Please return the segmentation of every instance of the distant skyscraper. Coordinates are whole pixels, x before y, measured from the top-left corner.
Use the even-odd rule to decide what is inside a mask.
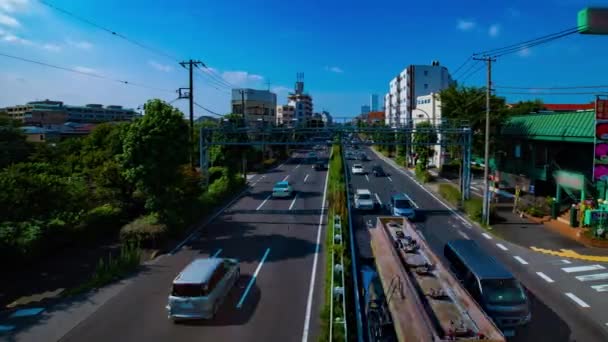
[[[370,106],[368,105],[362,105],[361,108],[361,114],[366,114],[370,112]]]
[[[379,110],[378,105],[378,95],[376,94],[371,94],[370,99],[370,103],[371,111],[374,112]]]

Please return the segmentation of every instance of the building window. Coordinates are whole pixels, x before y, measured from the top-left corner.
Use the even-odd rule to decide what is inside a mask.
[[[424,72],[424,76],[428,76],[428,70],[425,70]]]
[[[424,84],[424,89],[428,89],[428,84]]]
[[[515,144],[515,149],[514,154],[515,158],[521,158],[521,144],[517,144],[516,146]]]

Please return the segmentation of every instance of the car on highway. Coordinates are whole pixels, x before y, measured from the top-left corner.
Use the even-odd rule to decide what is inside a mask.
[[[490,255],[483,251],[474,240],[457,239],[448,241],[444,248],[444,255],[450,265],[450,269],[462,283],[464,287],[506,335],[513,335],[516,329],[529,323],[531,319],[530,302],[525,291],[519,282],[506,268]]]
[[[402,216],[406,217],[411,220],[415,218],[416,215],[415,208],[411,199],[407,195],[402,193],[392,195],[388,204],[389,210],[392,216]]]
[[[373,165],[372,168],[372,174],[376,177],[383,177],[387,176],[383,169],[380,165]]]
[[[234,259],[212,257],[214,258],[199,258],[194,260],[183,269],[173,281],[166,308],[168,313],[168,318],[174,322],[182,320],[201,319],[211,319],[216,313],[219,307],[239,278],[240,274],[240,269],[238,261]]]
[[[362,164],[354,164],[351,169],[351,171],[353,175],[357,175],[357,174],[361,175],[365,174],[365,172]]]
[[[308,153],[307,156],[310,160],[316,160],[317,158],[317,153],[312,151]]]
[[[291,184],[287,181],[280,181],[275,184],[272,190],[272,197],[290,197],[294,194],[294,190]]]
[[[317,171],[327,170],[328,168],[327,162],[323,160],[320,160],[316,161],[313,167]]]
[[[356,189],[354,197],[355,209],[360,210],[373,210],[376,208],[376,204],[374,200],[373,196],[370,190],[366,189]]]
[[[317,151],[321,151],[324,150],[324,146],[322,145],[316,145],[312,148]]]
[[[358,157],[359,160],[362,161],[368,161],[371,159],[367,156],[368,155],[364,153],[360,153]]]
[[[351,151],[347,151],[345,155],[345,158],[348,160],[356,160],[356,155],[355,153]]]

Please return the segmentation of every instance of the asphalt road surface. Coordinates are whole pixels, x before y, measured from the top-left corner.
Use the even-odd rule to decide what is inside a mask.
[[[288,341],[317,340],[320,322],[319,316],[323,301],[323,245],[319,249],[314,285],[310,285],[317,246],[318,236],[323,236],[326,219],[321,215],[327,171],[314,171],[304,152],[300,152],[284,164],[251,180],[250,192],[239,199],[173,255],[164,256],[138,276],[136,280],[107,302],[64,337],[62,341]],[[165,308],[171,282],[181,269],[195,258],[211,255],[235,258],[240,261],[241,277],[212,320],[175,324],[168,320]],[[296,198],[278,199],[269,197],[274,183],[287,179],[298,193]]]
[[[564,289],[566,283],[559,278],[549,282],[537,273],[543,267],[553,266],[560,273],[559,268],[568,265],[554,266],[562,262],[559,258],[538,254],[527,249],[497,240],[469,223],[460,216],[449,209],[417,184],[412,178],[377,156],[368,148],[360,148],[373,160],[363,163],[366,171],[371,171],[371,166],[378,163],[390,176],[375,178],[372,174],[351,176],[351,189],[369,189],[384,204],[388,202],[392,194],[404,191],[417,205],[423,214],[419,222],[415,223],[416,228],[421,232],[436,254],[442,257],[444,244],[451,239],[473,239],[511,271],[527,289],[532,303],[532,321],[527,327],[516,332],[516,336],[508,340],[518,341],[608,341],[608,330],[605,322],[608,322],[608,306],[596,305],[585,306],[565,294],[584,290],[587,286],[581,282],[569,282],[574,288]],[[353,217],[358,247],[365,264],[365,257],[371,255],[369,247],[369,236],[366,231],[366,223],[370,220],[375,224],[376,213],[356,212]],[[604,302],[608,293],[599,293]],[[355,161],[347,161],[349,171]]]

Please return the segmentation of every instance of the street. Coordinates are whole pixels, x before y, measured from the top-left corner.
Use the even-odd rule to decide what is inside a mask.
[[[529,249],[499,240],[478,228],[441,201],[438,197],[418,184],[410,174],[393,167],[394,163],[381,158],[368,148],[361,148],[372,161],[363,162],[365,170],[370,171],[373,164],[380,164],[389,177],[375,177],[371,174],[351,176],[351,189],[369,189],[382,204],[388,203],[392,194],[403,191],[414,201],[422,214],[415,224],[416,228],[421,231],[437,255],[443,258],[443,248],[446,242],[453,239],[473,239],[491,255],[505,265],[527,289],[531,300],[532,318],[531,323],[510,340],[515,341],[534,341],[538,340],[557,341],[605,341],[608,337],[607,318],[601,308],[608,304],[608,299],[605,293],[589,286],[588,281],[605,279],[605,273],[581,278],[573,278],[587,272],[604,270],[606,266],[595,263],[572,261],[536,253]],[[369,235],[366,230],[366,224],[370,219],[374,224],[377,213],[358,212],[353,215],[358,247],[364,259],[371,256],[369,245]],[[348,161],[348,170],[356,161]]]

